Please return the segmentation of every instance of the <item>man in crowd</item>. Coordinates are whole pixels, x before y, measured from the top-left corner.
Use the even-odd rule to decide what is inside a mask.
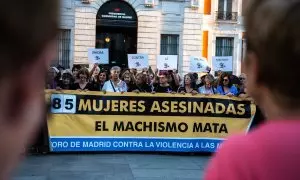
[[[294,81],[299,79],[300,75],[297,71],[300,64],[300,0],[251,0],[246,12],[245,21],[248,48],[245,61],[245,71],[247,75],[247,92],[263,110],[267,117],[267,121],[249,134],[233,137],[226,141],[213,159],[207,170],[205,180],[248,180],[252,179],[259,180],[296,180],[300,179],[299,167],[300,167],[300,103],[300,94],[298,88],[298,84]]]
[[[45,78],[50,61],[55,58],[56,41],[56,37],[58,26],[58,0],[15,0],[13,1],[0,1],[0,22],[1,26],[0,35],[0,56],[1,60],[0,73],[0,162],[0,180],[7,179],[9,175],[20,159],[21,154],[23,154],[24,150],[34,139],[35,134],[39,129],[45,116],[45,97],[44,92],[45,82]]]

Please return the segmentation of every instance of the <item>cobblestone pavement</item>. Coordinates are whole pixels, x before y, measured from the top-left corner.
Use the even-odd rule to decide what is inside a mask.
[[[20,166],[18,170],[16,170],[13,180],[202,180],[203,172],[210,157],[211,156],[189,155],[185,156],[175,155],[162,155],[140,154],[81,154],[77,155],[73,154],[69,155],[63,154],[54,154],[50,155],[29,156]]]

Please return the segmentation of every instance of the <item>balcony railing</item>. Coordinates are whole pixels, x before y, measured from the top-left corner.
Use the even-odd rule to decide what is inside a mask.
[[[219,11],[218,11],[216,13],[216,20],[221,21],[232,21],[236,22],[238,17],[238,13],[236,12]]]

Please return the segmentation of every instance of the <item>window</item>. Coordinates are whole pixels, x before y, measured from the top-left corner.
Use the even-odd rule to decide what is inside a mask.
[[[218,9],[218,11],[232,12],[232,0],[219,0]]]
[[[52,65],[56,66],[59,65],[60,65],[66,68],[69,68],[70,62],[70,41],[71,31],[68,29],[62,29],[58,31],[60,32],[59,33],[57,39],[57,57],[55,61],[54,60]]]
[[[216,40],[216,56],[233,56],[234,40],[234,38],[232,37],[217,37]]]
[[[234,40],[234,38],[232,37],[217,37],[216,40],[216,55],[214,56],[233,56]],[[232,72],[228,72],[226,73],[232,74]]]
[[[234,0],[219,0],[218,6],[217,19],[218,20],[226,20],[237,21],[237,12],[232,12],[233,5],[232,1]]]
[[[162,34],[161,37],[161,53],[159,54],[164,55],[178,55],[179,53],[179,35],[170,35]]]

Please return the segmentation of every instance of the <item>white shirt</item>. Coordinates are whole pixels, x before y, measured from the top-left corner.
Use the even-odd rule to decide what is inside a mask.
[[[121,80],[119,82],[116,87],[113,82],[114,81],[108,80],[110,81],[106,81],[103,86],[102,91],[111,92],[127,92],[127,86],[125,82]]]

